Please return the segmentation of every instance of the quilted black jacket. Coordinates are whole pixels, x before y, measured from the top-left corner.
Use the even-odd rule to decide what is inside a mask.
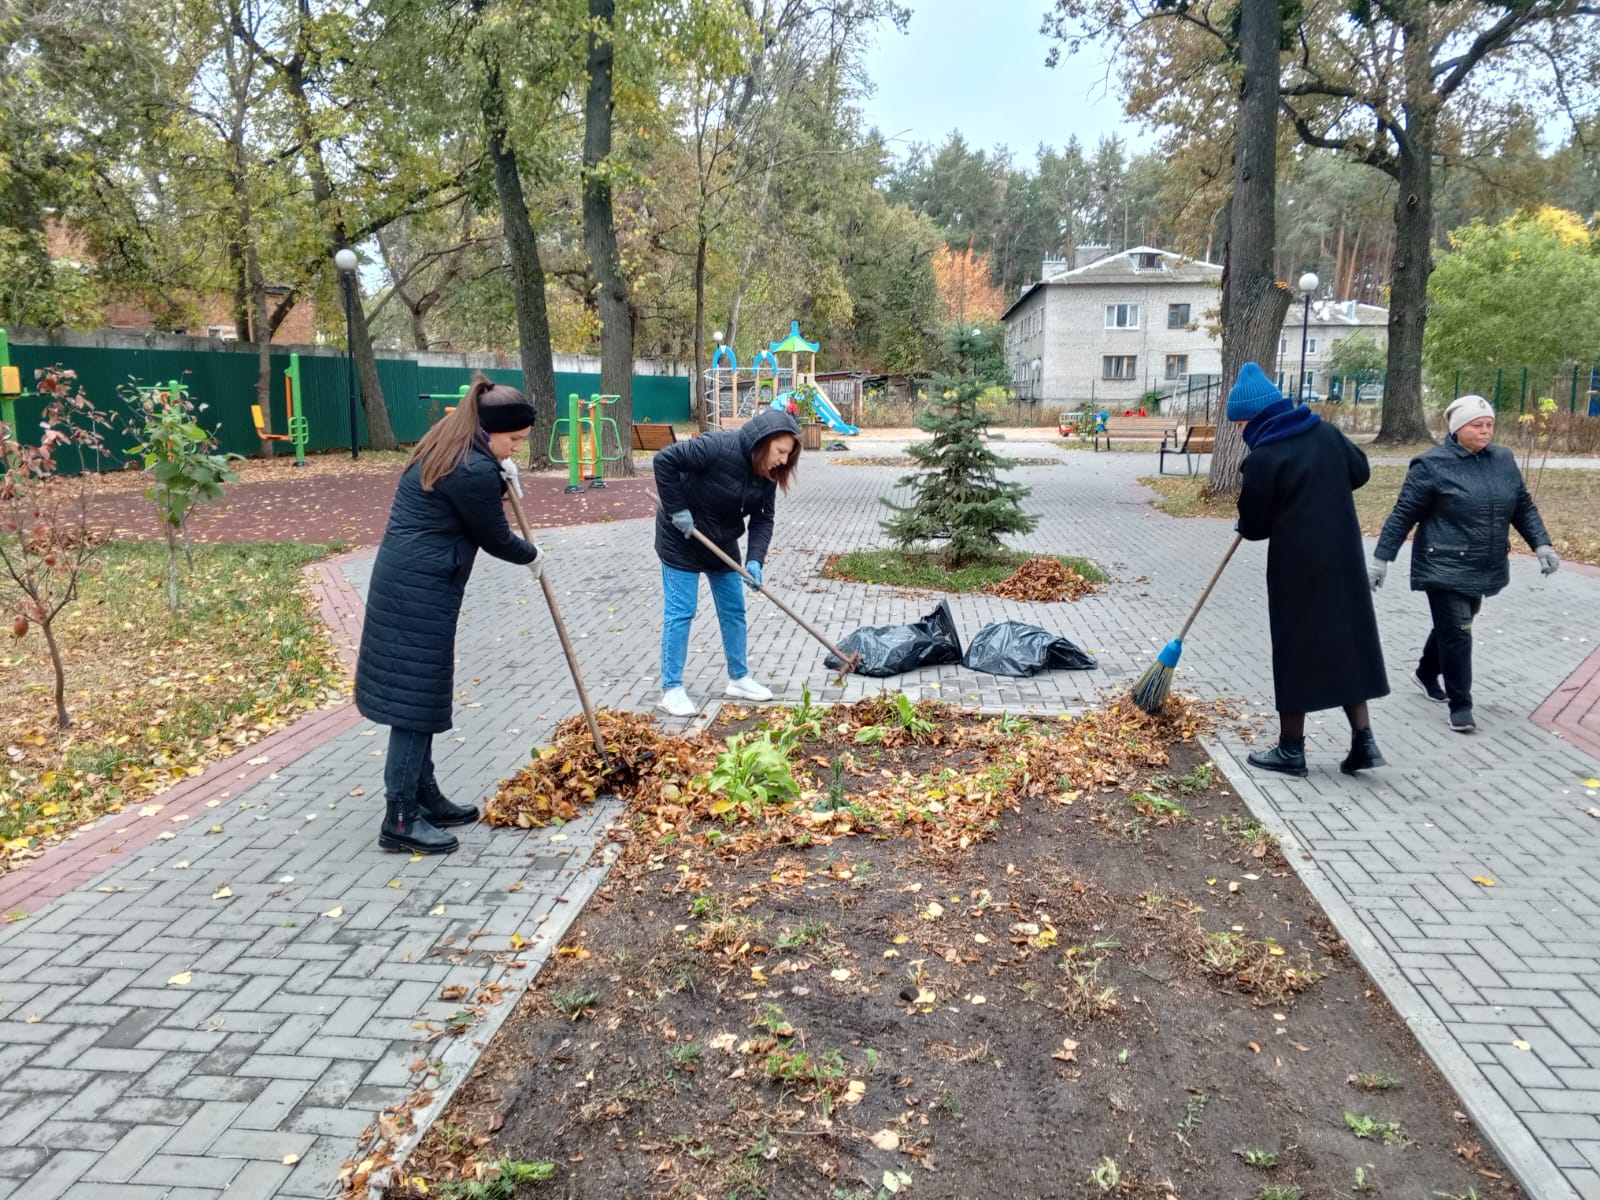
[[[1413,526],[1418,529],[1412,551],[1411,588],[1448,590],[1472,596],[1494,595],[1509,583],[1509,527],[1514,526],[1532,548],[1550,544],[1550,537],[1524,482],[1512,450],[1492,443],[1479,452],[1470,453],[1452,438],[1413,459],[1396,503],[1385,523],[1374,557],[1392,562]]]
[[[656,514],[655,549],[663,564],[685,571],[724,572],[729,569],[695,539],[685,537],[671,524],[669,514],[688,508],[696,527],[736,562],[740,561],[739,538],[749,531],[746,561],[765,562],[774,525],[776,485],[755,473],[751,457],[759,442],[781,433],[793,434],[798,444],[800,429],[793,416],[768,408],[738,429],[714,432],[675,443],[657,454],[652,464],[663,509]]]
[[[422,490],[418,466],[409,467],[401,478],[371,576],[356,674],[355,697],[359,712],[374,722],[422,732],[441,732],[451,727],[455,635],[463,594],[479,549],[512,563],[528,564],[536,557],[535,547],[511,532],[502,503],[504,485],[499,466],[486,445],[478,441],[460,466],[437,481],[432,492]]]

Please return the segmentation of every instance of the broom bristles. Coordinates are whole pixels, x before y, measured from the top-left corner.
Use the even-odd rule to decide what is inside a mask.
[[[1175,669],[1156,661],[1144,672],[1132,688],[1131,697],[1135,705],[1144,712],[1152,716],[1159,715],[1168,699]]]

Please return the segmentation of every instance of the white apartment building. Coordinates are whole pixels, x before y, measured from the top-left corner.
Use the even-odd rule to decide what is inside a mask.
[[[1291,305],[1279,343],[1276,376],[1280,388],[1287,396],[1295,393],[1301,369],[1302,337],[1304,333],[1306,390],[1308,394],[1326,395],[1328,388],[1328,362],[1334,350],[1344,339],[1357,333],[1369,334],[1380,346],[1387,346],[1389,309],[1352,301],[1311,300],[1308,322],[1305,304],[1297,298]]]
[[[1221,266],[1147,246],[1112,253],[1105,247],[1080,247],[1075,264],[1047,259],[1039,281],[1028,285],[1003,315],[1006,357],[1013,388],[1018,397],[1071,408],[1088,401],[1118,408],[1134,408],[1149,391],[1171,392],[1184,386],[1190,375],[1218,375],[1221,370],[1220,342],[1206,331],[1220,303]]]

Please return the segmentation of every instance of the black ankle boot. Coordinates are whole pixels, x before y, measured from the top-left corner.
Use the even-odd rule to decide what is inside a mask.
[[[459,844],[455,836],[441,831],[424,816],[416,800],[398,800],[389,796],[386,801],[386,814],[381,827],[378,841],[381,848],[390,851],[426,854],[440,854],[454,852]]]
[[[1299,777],[1307,776],[1308,771],[1304,749],[1304,737],[1292,738],[1281,738],[1279,744],[1270,750],[1248,755],[1249,764],[1258,768]]]
[[[1352,741],[1349,753],[1341,764],[1340,770],[1347,775],[1359,771],[1388,765],[1377,744],[1371,727],[1352,731]]]
[[[438,829],[475,823],[479,818],[479,808],[472,806],[464,806],[453,803],[444,796],[435,780],[428,780],[418,786],[418,802],[422,816]]]

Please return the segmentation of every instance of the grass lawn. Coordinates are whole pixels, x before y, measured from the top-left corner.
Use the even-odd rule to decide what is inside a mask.
[[[1552,537],[1555,549],[1564,559],[1600,565],[1600,473],[1584,469],[1546,469],[1534,497]],[[1233,501],[1213,502],[1201,497],[1205,479],[1198,477],[1147,477],[1140,481],[1162,495],[1156,506],[1173,516],[1231,518],[1238,514]],[[1407,469],[1403,466],[1373,466],[1371,482],[1354,494],[1364,534],[1377,536],[1396,499]],[[1512,532],[1513,550],[1526,550],[1519,536]]]
[[[823,568],[824,577],[876,584],[961,593],[978,592],[1007,578],[1026,561],[1042,556],[1022,551],[1002,550],[994,559],[951,570],[937,553],[910,554],[888,549],[876,549],[833,556]],[[1090,560],[1072,556],[1053,556],[1065,567],[1094,582],[1105,582],[1108,577]]]
[[[37,628],[9,644],[0,660],[0,732],[8,758],[0,782],[0,871],[13,869],[47,844],[100,814],[147,801],[186,777],[344,693],[347,679],[309,595],[301,569],[336,548],[288,543],[195,546],[195,569],[185,577],[181,612],[170,614],[165,601],[166,548],[155,544],[112,543],[97,558],[101,569],[80,584],[80,598],[61,613],[56,628],[66,666],[67,706],[74,725],[64,732],[55,728],[54,677],[42,634]]]

